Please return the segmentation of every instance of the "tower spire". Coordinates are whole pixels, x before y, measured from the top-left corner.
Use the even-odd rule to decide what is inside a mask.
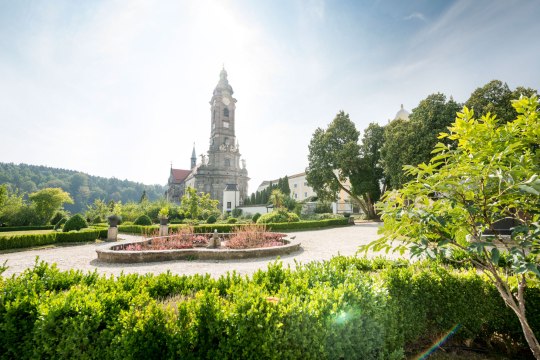
[[[191,159],[191,169],[193,169],[196,165],[196,160],[197,160],[196,158],[195,143],[193,143],[193,147]]]

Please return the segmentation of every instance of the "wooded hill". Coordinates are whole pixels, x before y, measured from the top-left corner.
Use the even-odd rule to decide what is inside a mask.
[[[131,201],[138,202],[145,191],[148,200],[156,200],[164,195],[165,187],[160,185],[146,185],[132,181],[94,176],[71,170],[24,164],[0,163],[0,185],[6,184],[11,192],[17,191],[28,194],[44,188],[53,187],[58,187],[68,192],[74,200],[75,204],[65,204],[65,209],[73,213],[80,212],[86,210],[88,204],[93,203],[95,199],[120,201],[124,203]]]

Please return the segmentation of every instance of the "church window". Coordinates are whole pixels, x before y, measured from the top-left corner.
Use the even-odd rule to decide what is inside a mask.
[[[226,167],[230,167],[230,159],[226,158],[225,161],[225,165]]]
[[[224,144],[227,145],[229,145],[229,139],[227,136],[224,140]]]
[[[229,128],[229,122],[228,121],[225,121],[223,122],[224,128]]]
[[[224,108],[224,109],[223,113],[224,117],[229,117],[229,110],[228,108]]]

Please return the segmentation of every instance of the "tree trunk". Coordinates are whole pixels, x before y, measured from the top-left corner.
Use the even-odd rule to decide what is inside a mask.
[[[522,281],[519,282],[518,287],[518,293],[517,298],[518,302],[517,304],[513,294],[503,285],[503,281],[497,274],[492,272],[496,279],[495,283],[496,287],[506,304],[514,311],[520,322],[524,336],[535,359],[540,360],[540,344],[528,322],[526,317],[525,308],[524,289],[525,291],[526,283],[524,277],[522,277]]]

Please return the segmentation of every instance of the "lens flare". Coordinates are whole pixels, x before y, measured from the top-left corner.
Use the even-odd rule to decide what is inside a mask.
[[[448,333],[443,336],[432,346],[427,350],[421,354],[415,359],[419,360],[424,360],[426,359],[433,353],[445,342],[458,331],[461,326],[462,325],[458,324],[453,327],[452,327]]]

